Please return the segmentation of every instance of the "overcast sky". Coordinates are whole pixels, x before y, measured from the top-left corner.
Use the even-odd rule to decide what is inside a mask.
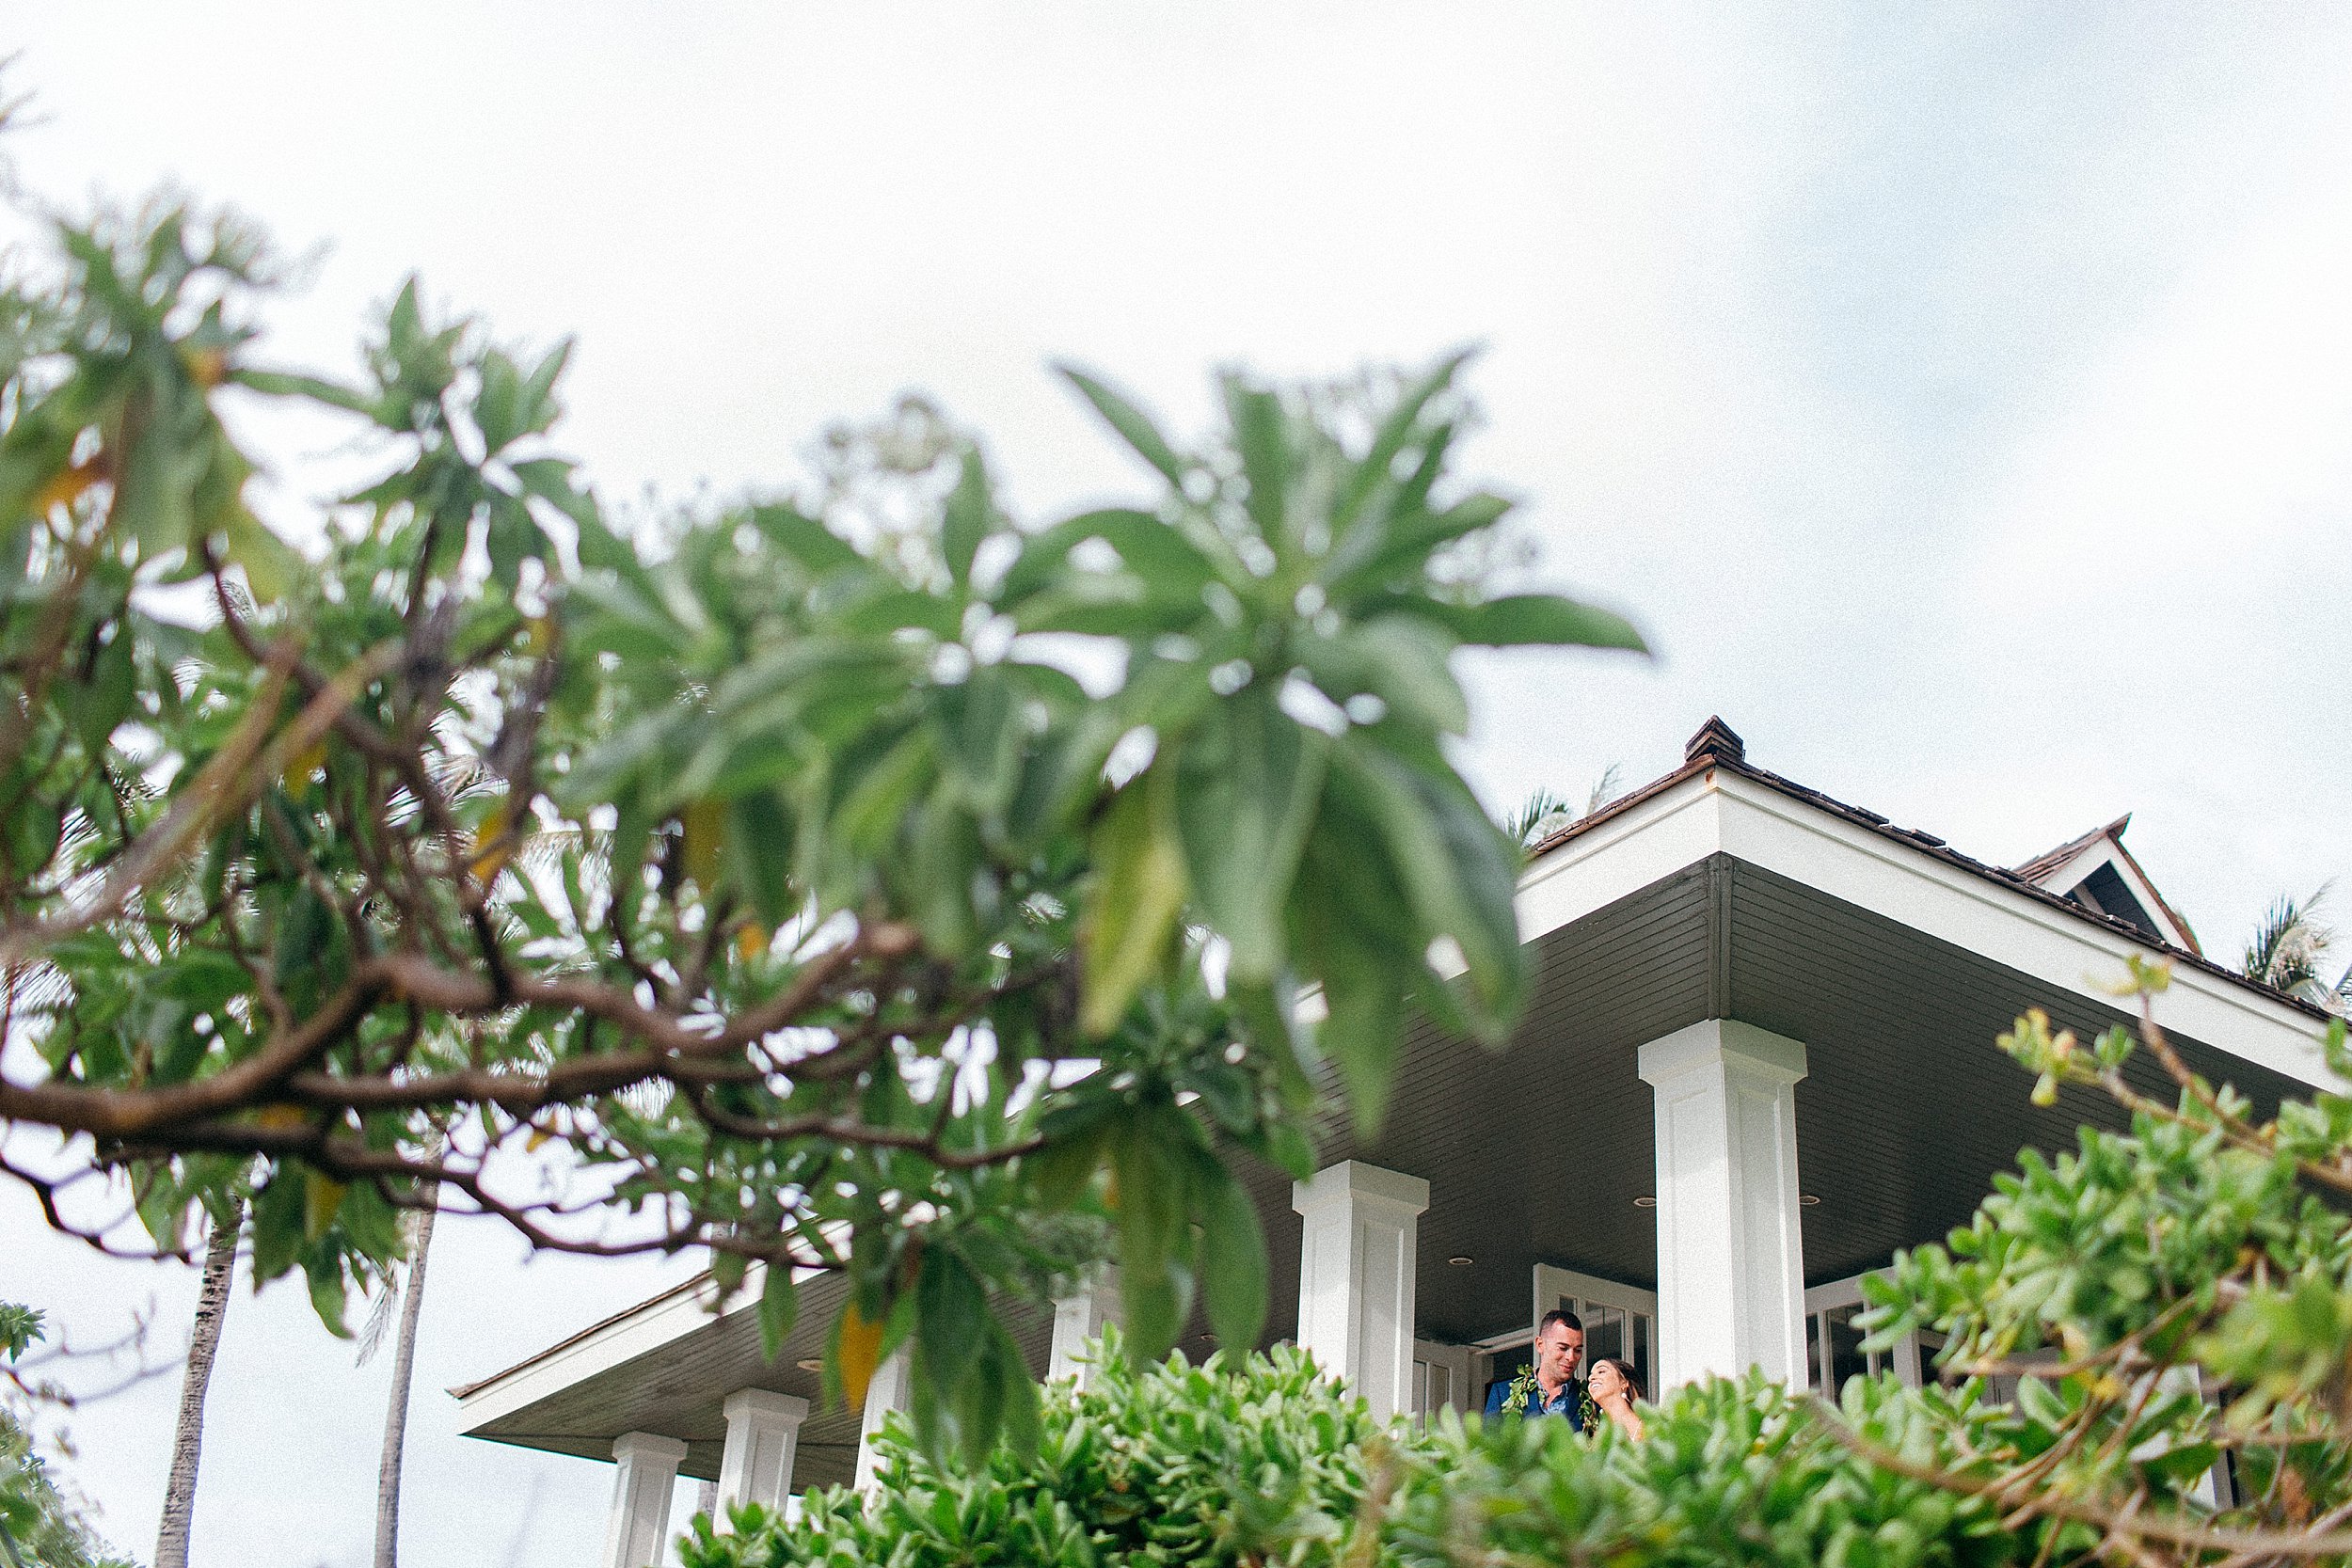
[[[308,289],[277,311],[274,356],[341,371],[364,314],[408,273],[515,339],[580,338],[564,438],[608,496],[721,494],[792,477],[814,432],[919,387],[985,434],[1020,505],[1041,517],[1141,483],[1043,369],[1063,356],[1099,367],[1184,427],[1204,420],[1213,366],[1315,376],[1485,342],[1472,383],[1489,416],[1470,467],[1522,497],[1546,578],[1632,610],[1663,651],[1655,665],[1530,654],[1479,663],[1468,768],[1499,810],[1543,783],[1579,794],[1613,761],[1635,783],[1665,771],[1704,718],[1721,712],[1762,766],[2009,863],[2130,810],[2132,849],[2217,956],[2231,956],[2270,898],[2352,873],[2344,614],[2352,578],[2352,8],[2335,5],[1345,4],[787,5],[76,4],[11,7],[0,40],[46,119],[13,140],[20,179],[62,204],[176,185],[262,218],[288,248],[327,247]],[[648,1292],[660,1269],[520,1260],[501,1234],[452,1226],[437,1242],[420,1360],[404,1555],[410,1565],[584,1562],[600,1542],[610,1469],[459,1440],[443,1386],[480,1377]],[[293,1285],[234,1302],[210,1409],[196,1565],[366,1563],[386,1367],[355,1370]],[[49,1238],[14,1191],[0,1193],[0,1297],[29,1299],[92,1337],[153,1292],[167,1338],[183,1333],[193,1286],[182,1273],[103,1262]],[[160,1380],[81,1416],[78,1474],[121,1544],[151,1552],[177,1381]]]

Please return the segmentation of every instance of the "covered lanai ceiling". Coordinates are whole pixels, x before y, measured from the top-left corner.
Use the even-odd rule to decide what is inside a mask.
[[[1809,1075],[1797,1090],[1800,1185],[1820,1202],[1803,1211],[1807,1283],[1843,1278],[1885,1263],[1896,1248],[1936,1239],[1968,1219],[1994,1177],[2029,1145],[2048,1150],[2072,1143],[2078,1124],[2121,1120],[2106,1097],[2070,1090],[2049,1110],[2028,1104],[2030,1079],[1994,1047],[1995,1037],[2030,1006],[2086,1038],[2126,1018],[2117,1007],[2056,987],[1727,855],[1714,855],[1538,940],[1534,1001],[1507,1047],[1491,1052],[1420,1025],[1406,1043],[1389,1126],[1368,1141],[1336,1128],[1323,1152],[1425,1177],[1433,1192],[1420,1228],[1418,1306],[1423,1338],[1463,1344],[1525,1323],[1533,1264],[1545,1262],[1649,1288],[1656,1286],[1655,1212],[1635,1203],[1654,1192],[1651,1090],[1635,1073],[1640,1045],[1710,1016],[1735,1018],[1807,1044]],[[1276,1339],[1294,1331],[1298,1229],[1287,1177],[1263,1169],[1252,1176],[1275,1258]],[[2184,1036],[2180,1042],[2201,1069],[2273,1104],[2290,1081]]]

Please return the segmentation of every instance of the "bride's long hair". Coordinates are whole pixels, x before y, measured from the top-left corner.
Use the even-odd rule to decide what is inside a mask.
[[[1622,1359],[1605,1356],[1595,1362],[1596,1367],[1606,1365],[1613,1369],[1624,1382],[1630,1401],[1638,1402],[1646,1398],[1642,1386],[1631,1364]]]

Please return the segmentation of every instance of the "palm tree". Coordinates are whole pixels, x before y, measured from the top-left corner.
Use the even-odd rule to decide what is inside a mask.
[[[1579,814],[1566,800],[1546,786],[1538,786],[1518,808],[1504,820],[1503,830],[1524,851],[1582,817],[1592,816],[1622,793],[1620,764],[1612,763],[1602,771],[1588,793],[1582,811]]]
[[[414,1366],[415,1340],[425,1280],[427,1257],[437,1210],[430,1207],[416,1216],[393,1366],[379,1476],[374,1568],[396,1568],[398,1519],[405,1427]]]
[[[168,1480],[161,1517],[154,1568],[186,1568],[207,1389],[219,1344],[245,1211],[240,1200],[227,1213],[214,1216],[201,1279],[184,1379]]]
[[[390,1305],[397,1296],[401,1303],[383,1444],[379,1465],[374,1568],[397,1568],[397,1540],[406,1419],[414,1369],[415,1343],[424,1289],[428,1256],[437,1212],[437,1193],[432,1204],[413,1215],[405,1290],[398,1290],[389,1276],[362,1337],[357,1360],[363,1366],[381,1345],[389,1324]]]
[[[2322,964],[2339,935],[2319,914],[2331,887],[2325,885],[2301,901],[2282,895],[2274,902],[2246,947],[2242,974],[2280,991],[2340,1014],[2352,1009],[2352,967],[2347,967],[2331,987],[2323,976]]]

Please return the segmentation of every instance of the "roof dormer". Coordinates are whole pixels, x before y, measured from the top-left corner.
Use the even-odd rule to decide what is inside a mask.
[[[2014,868],[2015,875],[2093,911],[2125,923],[2152,940],[2201,956],[2201,949],[2190,927],[2166,901],[2122,842],[2131,817],[2128,813],[2113,822],[2062,845]]]

